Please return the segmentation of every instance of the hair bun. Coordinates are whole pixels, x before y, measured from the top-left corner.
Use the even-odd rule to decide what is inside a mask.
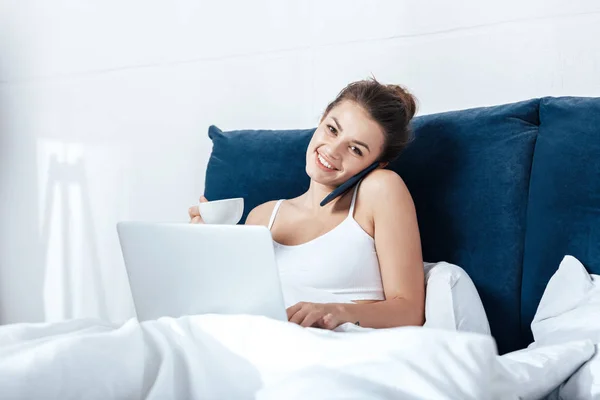
[[[385,85],[394,92],[396,96],[398,96],[405,107],[406,115],[409,120],[413,118],[417,110],[416,98],[405,88],[399,85],[395,84],[389,84]]]

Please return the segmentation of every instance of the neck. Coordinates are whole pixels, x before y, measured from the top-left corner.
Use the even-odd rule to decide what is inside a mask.
[[[303,203],[306,208],[312,211],[317,212],[334,206],[339,198],[332,201],[323,207],[322,208],[320,204],[324,198],[332,192],[336,188],[329,186],[323,185],[311,180],[309,188],[302,197]]]

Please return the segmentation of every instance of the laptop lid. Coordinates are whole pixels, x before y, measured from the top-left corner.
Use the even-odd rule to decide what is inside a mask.
[[[137,316],[140,321],[159,318],[163,316],[179,317],[185,315],[214,313],[223,314],[246,314],[261,315],[280,320],[287,320],[282,291],[275,259],[270,230],[263,226],[191,224],[181,223],[124,222],[119,222],[117,229]]]

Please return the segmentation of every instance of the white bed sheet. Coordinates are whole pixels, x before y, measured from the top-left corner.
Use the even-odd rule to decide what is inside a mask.
[[[323,398],[338,398],[350,392],[356,398],[376,398],[481,399],[508,398],[513,383],[510,373],[497,382],[500,363],[493,339],[489,336],[416,327],[374,330],[348,326],[338,332],[302,328],[296,325],[255,316],[202,315],[142,322],[131,320],[121,325],[92,320],[80,320],[48,324],[19,324],[0,327],[0,393],[7,399],[228,399],[277,398],[278,393],[302,393],[301,388]]]

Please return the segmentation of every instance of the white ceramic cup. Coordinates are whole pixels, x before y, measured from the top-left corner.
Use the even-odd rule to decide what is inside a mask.
[[[225,199],[199,203],[199,208],[200,216],[206,224],[223,224],[234,225],[238,223],[243,215],[244,205],[244,198],[232,198],[230,199]]]

